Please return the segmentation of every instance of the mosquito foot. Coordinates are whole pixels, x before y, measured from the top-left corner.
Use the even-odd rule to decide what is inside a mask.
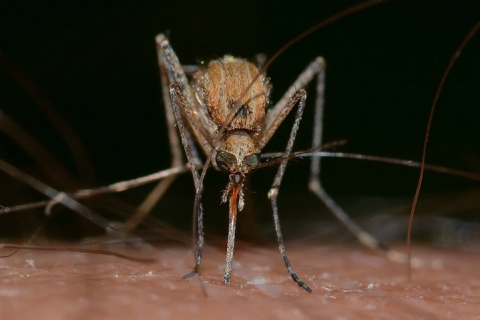
[[[300,280],[296,274],[292,272],[291,275],[291,276],[296,283],[305,290],[309,293],[312,293],[312,290],[301,280]]]

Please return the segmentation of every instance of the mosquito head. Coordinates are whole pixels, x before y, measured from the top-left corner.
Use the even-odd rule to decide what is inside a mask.
[[[245,176],[247,174],[260,164],[260,153],[249,133],[241,131],[235,131],[229,135],[221,147],[217,154],[216,159],[217,166],[224,172],[230,175],[230,182],[231,182],[237,185],[242,183]]]

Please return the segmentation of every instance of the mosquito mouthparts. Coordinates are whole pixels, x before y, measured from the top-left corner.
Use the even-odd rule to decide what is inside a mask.
[[[233,185],[237,186],[241,184],[243,184],[244,178],[245,180],[245,175],[241,174],[230,174],[229,176],[229,180]]]

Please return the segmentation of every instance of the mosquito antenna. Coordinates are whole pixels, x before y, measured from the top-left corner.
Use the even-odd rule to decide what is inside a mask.
[[[422,156],[420,168],[420,172],[416,190],[411,209],[409,220],[407,238],[408,273],[408,281],[411,282],[411,236],[413,223],[413,219],[421,188],[424,174],[426,154],[429,134],[435,110],[439,97],[447,78],[453,66],[465,47],[480,28],[480,21],[478,21],[463,40],[451,58],[437,88],[430,111],[423,146]]]
[[[370,7],[389,1],[390,0],[370,0],[350,7],[316,24],[299,35],[290,41],[277,51],[259,71],[259,72],[245,89],[233,106],[225,121],[219,129],[215,138],[212,150],[206,160],[200,178],[197,190],[194,207],[195,213],[198,210],[201,196],[200,194],[203,188],[203,181],[214,153],[218,151],[218,143],[227,127],[242,107],[241,102],[253,85],[258,79],[277,58],[293,45],[314,32],[328,25],[352,14]]]

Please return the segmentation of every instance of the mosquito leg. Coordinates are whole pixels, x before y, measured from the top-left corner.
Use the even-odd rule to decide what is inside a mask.
[[[199,273],[199,270],[201,263],[203,251],[204,241],[203,216],[203,209],[201,199],[201,193],[200,195],[200,200],[199,204],[198,213],[194,215],[194,219],[196,215],[197,217],[197,229],[198,237],[196,257],[196,263],[193,270],[189,273],[183,276],[183,279],[187,279],[192,277]]]
[[[304,71],[302,72],[276,105],[268,111],[265,117],[265,128],[259,140],[259,148],[262,149],[268,142],[289,113],[292,108],[287,108],[291,100],[291,97],[297,90],[306,86],[312,81],[317,73],[324,68],[325,63],[322,57],[318,57],[308,65]]]
[[[171,168],[182,166],[182,153],[180,145],[180,141],[177,130],[175,128],[175,120],[169,94],[168,83],[168,79],[165,66],[165,62],[162,56],[161,48],[160,44],[163,42],[164,38],[162,35],[156,38],[157,44],[157,53],[162,91],[163,102],[168,131],[171,158]],[[128,219],[125,224],[125,228],[127,231],[134,230],[149,213],[175,180],[177,176],[172,176],[159,182],[153,190],[149,194],[137,209],[133,216]]]
[[[129,243],[136,247],[143,248],[152,251],[153,249],[150,245],[139,238],[120,229],[113,227],[108,220],[97,214],[67,195],[66,193],[58,191],[16,168],[3,160],[0,159],[0,170],[11,176],[52,199],[55,203],[59,203],[67,207],[76,212],[93,223],[118,236],[124,238],[129,239]]]
[[[287,257],[283,241],[283,237],[281,231],[278,213],[277,199],[279,190],[286,167],[288,161],[288,157],[291,153],[304,109],[306,98],[306,91],[302,89],[291,97],[290,101],[286,104],[286,109],[291,110],[295,104],[299,104],[295,119],[284,155],[284,159],[281,163],[278,170],[271,188],[268,194],[268,196],[271,201],[273,211],[274,223],[278,241],[280,253],[281,253],[288,271],[293,280],[300,286],[308,292],[313,291],[295,274]]]
[[[195,110],[196,105],[193,99],[192,89],[189,85],[186,77],[176,55],[166,39],[161,35],[157,37],[157,43],[161,50],[161,57],[165,62],[165,66],[170,84],[170,94],[174,112],[183,145],[191,168],[196,190],[194,211],[193,216],[194,223],[192,225],[193,229],[193,234],[198,236],[196,258],[196,264],[193,271],[184,277],[188,278],[198,273],[201,262],[204,242],[203,227],[203,210],[201,200],[203,185],[196,169],[196,160],[194,160],[199,158],[195,155],[196,150],[193,147],[193,142],[191,138],[191,133],[194,134],[199,144],[207,155],[211,154],[213,144],[211,140],[212,132],[206,131],[196,116],[198,110]],[[184,124],[183,117],[186,119],[187,125]],[[195,220],[198,220],[196,225]]]
[[[174,51],[167,40],[164,35],[161,34],[156,37],[157,46],[159,47],[158,51],[161,55],[160,59],[164,60],[164,64],[168,78],[169,83],[178,85],[187,103],[185,104],[184,115],[187,119],[187,126],[190,131],[186,130],[185,132],[187,140],[188,138],[192,143],[191,134],[194,134],[198,142],[206,154],[211,154],[212,142],[208,139],[213,132],[206,132],[198,119],[194,114],[200,112],[195,108],[196,106],[193,96],[192,89],[189,84],[186,76]],[[191,152],[194,156],[199,154],[198,153],[191,142]]]
[[[180,167],[172,168],[164,170],[145,176],[125,181],[118,182],[113,184],[92,189],[82,189],[73,193],[69,193],[69,196],[74,199],[83,199],[105,194],[122,192],[129,189],[144,185],[153,181],[161,180],[169,177],[178,175],[183,173],[189,171],[189,167],[187,164]],[[4,207],[0,209],[0,215],[1,215],[17,211],[21,211],[45,206],[55,202],[52,200],[46,200],[37,202],[24,204],[10,207]]]
[[[164,35],[161,34],[156,37],[157,53],[165,114],[167,122],[170,150],[172,158],[171,163],[172,168],[178,167],[182,165],[182,153],[180,145],[180,141],[175,125],[175,119],[171,103],[168,86],[170,82],[180,82],[184,88],[188,85],[185,73],[192,74],[199,68],[195,66],[180,66],[174,52],[169,45]],[[128,219],[124,228],[128,231],[136,228],[138,225],[149,213],[175,180],[177,176],[173,176],[159,182],[137,209],[134,215]],[[187,138],[190,142],[191,149],[197,165],[202,165],[197,151],[193,143],[191,136],[187,130]],[[171,75],[169,80],[167,69],[170,70]],[[164,55],[171,58],[165,60]]]
[[[197,243],[196,262],[195,266],[192,272],[184,276],[185,279],[193,276],[199,272],[202,257],[204,241],[203,218],[203,210],[201,198],[203,188],[200,184],[200,178],[196,167],[195,158],[192,153],[191,142],[187,135],[187,129],[184,123],[181,109],[184,110],[187,117],[190,115],[188,111],[189,109],[188,100],[179,84],[170,84],[170,94],[177,125],[180,135],[191,170],[195,185],[196,192],[195,196],[199,207],[194,206],[194,211],[193,218],[197,220],[197,231],[198,239]]]
[[[312,157],[309,182],[309,188],[330,210],[336,218],[340,220],[349,231],[364,245],[369,248],[382,251],[393,261],[403,263],[407,261],[407,256],[395,250],[390,249],[385,245],[377,240],[371,235],[365,231],[349,217],[347,213],[328,195],[322,186],[320,180],[320,154]],[[316,89],[317,93],[315,111],[313,137],[312,147],[315,149],[320,147],[322,143],[323,115],[324,105],[325,70],[323,66],[317,73],[317,84]]]

